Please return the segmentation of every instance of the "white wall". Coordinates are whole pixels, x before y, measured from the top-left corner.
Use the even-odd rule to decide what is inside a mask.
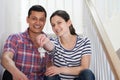
[[[120,0],[92,0],[96,9],[97,12],[102,22],[107,33],[109,38],[110,38],[110,40],[116,52],[120,47]]]
[[[0,57],[1,57],[3,45],[5,41],[9,34],[15,33],[20,31],[20,4],[21,6],[20,1],[16,0],[11,0],[13,1],[7,0],[0,0],[0,9],[1,7],[0,12],[0,19],[1,17],[0,22]],[[0,77],[1,79],[3,69],[1,65],[0,66]]]
[[[4,42],[5,40],[8,36],[10,34],[15,33],[20,31],[20,25],[21,27],[20,20],[20,14],[21,16],[20,12],[21,8],[20,10],[20,2],[15,0],[11,2],[11,1],[2,0],[0,3],[1,10],[0,15],[0,19],[1,17],[0,22],[1,27],[0,30],[0,49],[2,44],[3,44],[3,40]]]
[[[110,39],[115,50],[116,52],[119,48],[120,50],[120,13],[118,14],[117,14],[111,17],[111,19],[106,22],[107,23],[103,25],[105,25],[105,28]]]
[[[1,25],[0,29],[1,27],[0,32],[0,59],[1,59],[2,47],[3,43],[3,39],[5,28],[4,29],[5,25],[5,22],[4,24],[5,20],[4,17],[5,17],[4,13],[5,9],[3,8],[4,4],[4,1],[1,1],[0,4],[1,9],[0,16],[1,20],[0,18],[0,27]],[[0,80],[1,80],[3,69],[3,68],[0,64]],[[0,61],[1,63],[1,60]]]

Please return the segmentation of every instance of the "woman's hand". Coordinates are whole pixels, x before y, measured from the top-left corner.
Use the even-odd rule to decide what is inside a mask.
[[[47,68],[45,75],[48,76],[53,76],[59,74],[60,74],[60,68],[55,66],[49,66],[51,67]]]

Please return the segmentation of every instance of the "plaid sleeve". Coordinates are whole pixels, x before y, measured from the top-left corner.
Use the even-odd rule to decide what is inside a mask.
[[[17,41],[17,37],[16,39],[15,35],[10,35],[7,39],[4,45],[3,52],[3,53],[7,51],[9,51],[15,53],[16,51]]]

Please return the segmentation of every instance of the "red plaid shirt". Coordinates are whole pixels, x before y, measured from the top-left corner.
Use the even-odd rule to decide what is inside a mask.
[[[4,52],[6,51],[10,51],[14,53],[14,57],[13,59],[17,68],[25,74],[29,79],[30,80],[43,80],[45,70],[46,62],[48,63],[50,60],[50,58],[47,53],[46,53],[45,57],[41,59],[40,57],[40,53],[38,52],[38,48],[36,48],[30,39],[28,32],[28,30],[23,33],[18,34],[10,35],[6,41],[5,45],[4,46]]]

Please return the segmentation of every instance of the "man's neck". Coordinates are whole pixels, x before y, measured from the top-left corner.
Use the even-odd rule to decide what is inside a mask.
[[[38,48],[39,46],[36,41],[36,37],[40,34],[42,33],[36,33],[29,31],[29,35],[31,40],[35,46],[36,47]]]

